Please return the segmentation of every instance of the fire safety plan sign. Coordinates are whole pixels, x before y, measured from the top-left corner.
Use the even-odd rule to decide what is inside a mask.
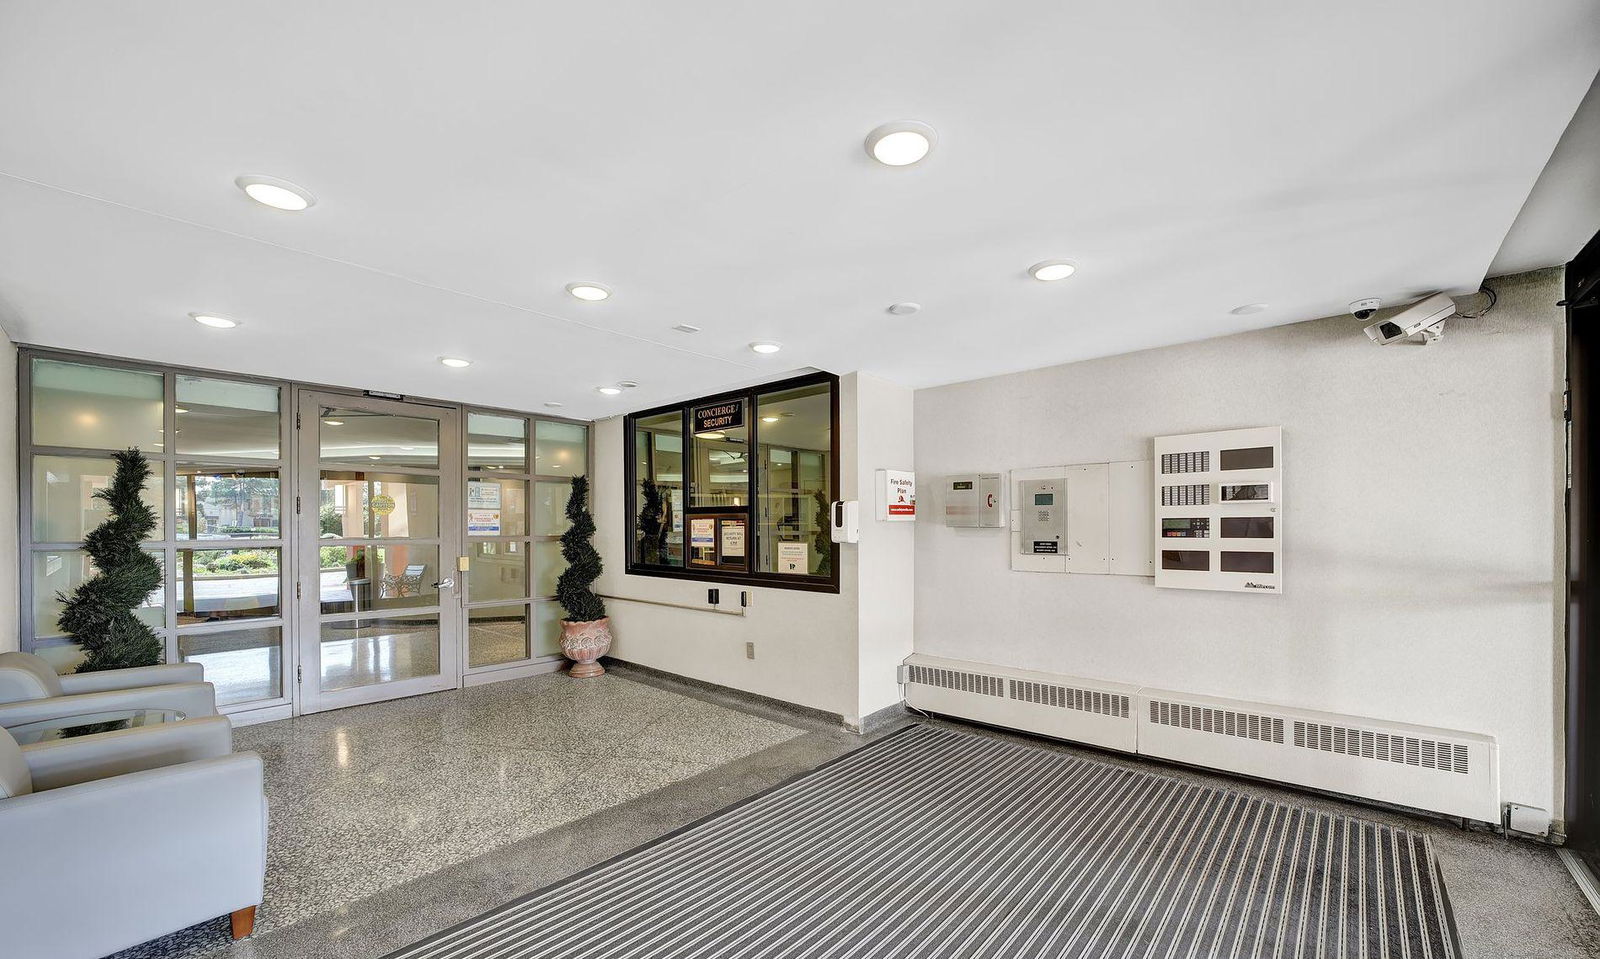
[[[890,521],[915,521],[916,512],[915,473],[910,471],[878,470],[878,519]]]

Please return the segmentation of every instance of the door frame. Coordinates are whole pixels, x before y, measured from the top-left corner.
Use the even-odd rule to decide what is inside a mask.
[[[463,577],[455,571],[464,535],[461,485],[458,468],[462,453],[464,418],[460,407],[387,399],[307,388],[294,389],[296,452],[292,474],[294,539],[292,574],[295,585],[294,616],[295,683],[294,712],[299,715],[458,688],[462,685],[464,637]],[[434,468],[404,467],[394,471],[432,474],[438,476],[438,568],[431,574],[452,584],[441,588],[437,610],[439,622],[439,670],[438,674],[325,692],[320,690],[320,645],[321,639],[320,562],[315,551],[320,550],[320,409],[324,406],[358,409],[382,414],[435,419],[440,425],[438,463]],[[435,607],[399,607],[390,614],[422,613]]]

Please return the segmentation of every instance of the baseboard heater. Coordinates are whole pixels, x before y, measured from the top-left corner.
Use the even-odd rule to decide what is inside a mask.
[[[1501,821],[1496,740],[1489,736],[1262,703],[1241,701],[915,654],[906,660],[901,672],[905,701],[912,707],[1075,742],[1490,823]]]

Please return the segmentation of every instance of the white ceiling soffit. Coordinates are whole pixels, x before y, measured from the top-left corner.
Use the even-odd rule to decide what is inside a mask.
[[[1488,275],[1497,276],[1566,263],[1572,259],[1590,238],[1600,231],[1600,76],[1596,77],[1534,186],[1491,265]]]
[[[715,9],[658,3],[239,4],[11,1],[0,20],[0,320],[18,341],[530,409],[558,400],[569,415],[600,416],[801,366],[870,371],[911,387],[936,384],[1336,314],[1353,298],[1475,288],[1600,65],[1600,6],[1590,0],[1389,2],[1206,4],[918,3],[717,4]],[[903,117],[931,123],[939,142],[924,162],[900,169],[875,164],[861,147],[868,130]],[[250,172],[294,180],[318,198],[311,210],[289,215],[250,203],[233,183]],[[1028,265],[1058,256],[1079,262],[1078,276],[1048,285],[1027,278]],[[599,280],[616,292],[604,303],[579,303],[563,291],[571,280]],[[241,317],[246,325],[221,335],[188,321],[191,310]],[[642,385],[612,400],[592,388],[626,378]],[[914,317],[889,317],[884,308],[905,299],[924,305]],[[746,349],[757,338],[785,344],[774,358]],[[436,358],[460,353],[475,364],[446,371]],[[1241,318],[1228,310],[1258,301],[1269,309]]]

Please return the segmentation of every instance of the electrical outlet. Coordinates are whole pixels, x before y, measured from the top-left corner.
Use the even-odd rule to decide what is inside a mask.
[[[755,644],[752,642],[745,642],[745,650],[746,658],[750,660],[755,660]]]

